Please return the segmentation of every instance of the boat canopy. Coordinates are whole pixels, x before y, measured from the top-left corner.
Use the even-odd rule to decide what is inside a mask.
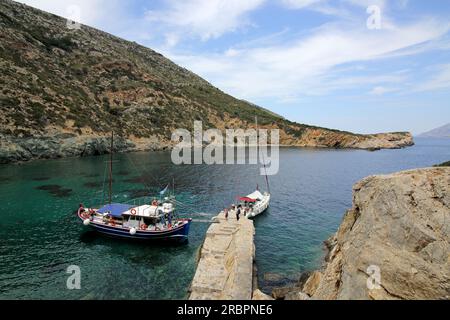
[[[145,205],[141,205],[143,206],[132,207],[128,210],[122,213],[125,215],[129,216],[148,217],[155,217],[159,216],[158,210],[158,206]]]
[[[111,216],[116,217],[121,217],[122,214],[126,211],[133,207],[133,205],[125,204],[111,203],[113,204],[108,204],[104,206],[97,211],[98,212],[102,214],[107,213],[111,214]]]
[[[240,197],[239,199],[240,201],[251,202],[256,202],[256,199],[254,199],[247,197]]]
[[[156,218],[166,213],[170,213],[174,211],[174,206],[170,203],[165,203],[159,206],[147,205],[145,205],[139,206],[130,208],[130,209],[124,212],[123,211],[123,215],[126,215],[142,217],[151,217]]]
[[[256,200],[261,200],[265,197],[261,194],[261,192],[257,190],[256,191],[246,197],[248,198]]]

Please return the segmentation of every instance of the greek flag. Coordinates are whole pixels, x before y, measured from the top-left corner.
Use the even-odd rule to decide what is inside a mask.
[[[163,196],[167,191],[169,187],[169,185],[168,185],[161,191],[160,192],[160,196]]]

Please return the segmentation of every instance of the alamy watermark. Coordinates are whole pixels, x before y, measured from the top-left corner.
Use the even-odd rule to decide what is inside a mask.
[[[221,130],[215,129],[209,129],[203,132],[203,126],[201,121],[195,121],[193,134],[186,129],[178,129],[173,132],[172,137],[172,142],[178,142],[172,151],[171,157],[173,163],[177,165],[184,164],[206,164],[210,165],[215,164],[261,164],[260,175],[274,175],[278,173],[279,167],[279,129],[273,129],[269,130],[265,129],[226,129],[224,136]],[[245,156],[248,149],[248,157]],[[224,148],[225,150],[225,160],[224,157]]]
[[[375,265],[370,265],[367,269],[366,271],[369,276],[366,282],[367,287],[369,290],[380,289],[381,289],[381,271],[379,266]]]
[[[82,12],[80,7],[76,5],[69,5],[66,10],[67,16],[66,27],[71,30],[77,30],[81,29],[81,22],[80,24]]]
[[[67,268],[66,273],[71,275],[67,278],[66,285],[67,289],[72,290],[80,290],[81,288],[81,270],[79,266],[75,265],[71,265]]]
[[[370,15],[367,20],[366,24],[368,29],[371,30],[377,30],[381,29],[382,25],[382,23],[381,8],[376,5],[372,5],[367,8],[366,12]]]

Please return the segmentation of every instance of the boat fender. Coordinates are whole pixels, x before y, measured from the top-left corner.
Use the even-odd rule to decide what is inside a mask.
[[[90,220],[89,219],[85,219],[83,222],[84,225],[87,226],[90,224]]]
[[[136,229],[135,228],[131,228],[129,232],[131,236],[132,235],[135,235],[136,233]]]

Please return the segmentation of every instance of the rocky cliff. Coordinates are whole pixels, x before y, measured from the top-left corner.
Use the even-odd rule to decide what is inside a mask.
[[[190,71],[178,66],[155,51],[83,25],[80,30],[66,28],[66,19],[8,0],[1,0],[0,5],[0,69],[1,73],[0,110],[0,163],[44,157],[48,158],[106,152],[103,142],[112,130],[124,141],[117,146],[118,151],[143,150],[170,147],[171,132],[177,128],[192,129],[194,120],[202,120],[205,128],[248,128],[254,126],[254,116],[258,116],[262,128],[280,128],[281,144],[298,146],[372,149],[405,147],[414,143],[409,133],[398,133],[371,135],[362,135],[294,123],[248,102],[236,99],[221,91]]]
[[[330,250],[323,269],[312,273],[305,283],[292,289],[285,297],[289,299],[450,299],[450,168],[442,167],[407,171],[389,175],[369,177],[354,185],[353,206],[346,214],[337,232],[327,243]]]

